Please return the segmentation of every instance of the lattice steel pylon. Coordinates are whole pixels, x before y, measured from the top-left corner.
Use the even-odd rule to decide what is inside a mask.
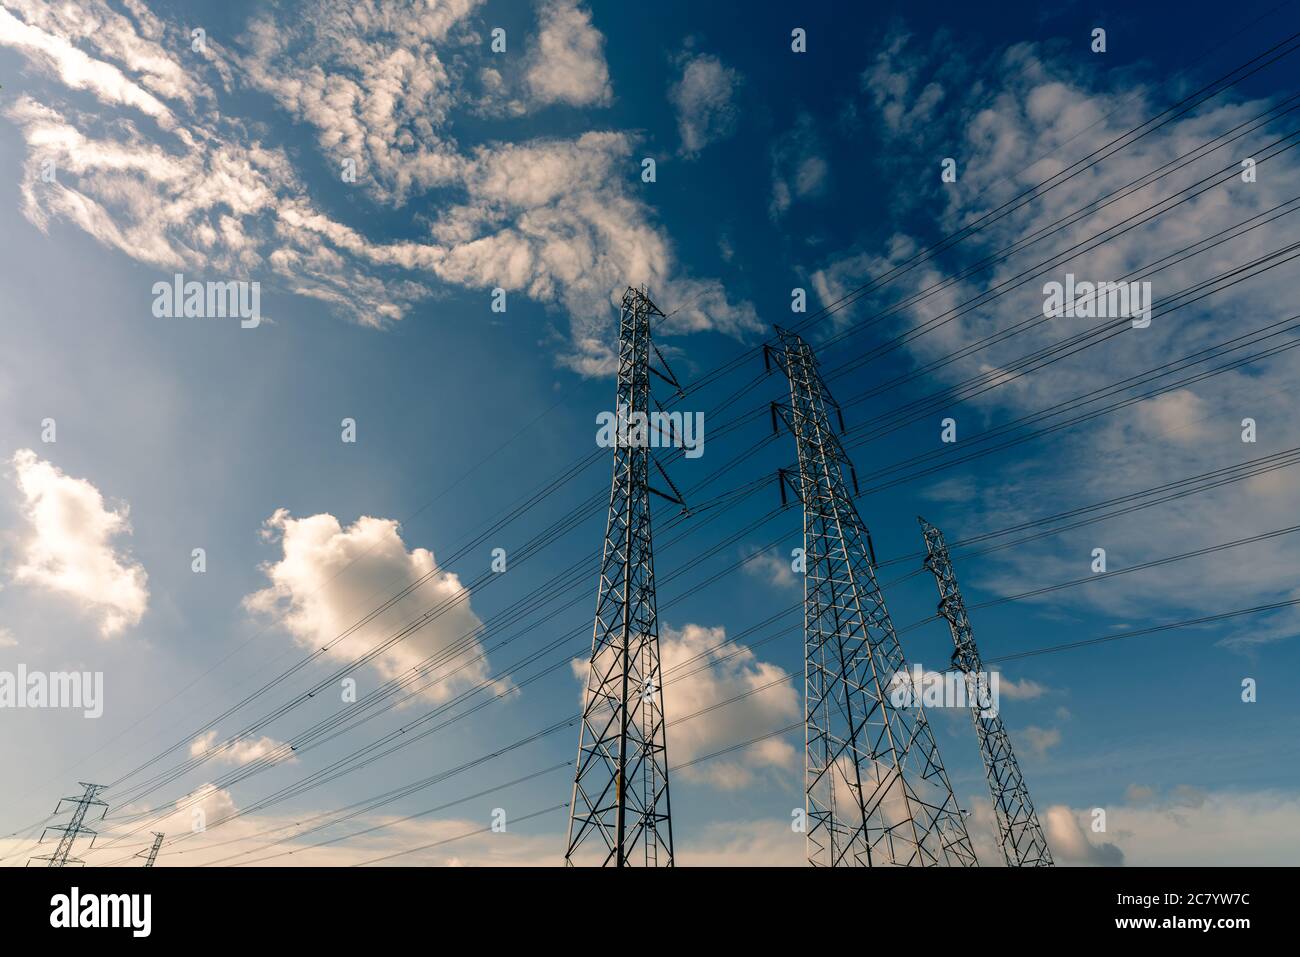
[[[843,429],[841,413],[821,378],[812,349],[799,335],[778,328],[779,348],[766,350],[790,379],[790,406],[772,404],[773,428],[779,413],[797,440],[799,473],[797,482],[783,470],[780,475],[782,498],[788,483],[803,504],[805,576],[805,820],[807,857],[813,866],[977,866],[976,856],[918,695],[897,695],[900,684],[912,680],[876,578],[869,534],[845,485],[844,470],[856,473],[829,421],[827,406],[834,407]]]
[[[681,391],[671,372],[651,368],[652,355],[664,360],[651,343],[651,318],[663,315],[643,291],[629,288],[622,297],[616,415],[630,427],[617,429],[610,502],[599,580],[592,650],[588,670],[565,858],[566,866],[589,862],[610,866],[673,866],[673,851],[649,499],[651,492],[686,508],[674,485],[650,452],[648,430],[635,424],[650,417],[650,376],[653,372]],[[674,495],[651,487],[649,472],[652,461]]]
[[[939,529],[919,517],[927,552],[924,564],[934,575],[939,593],[938,614],[948,621],[955,647],[951,662],[965,677],[973,721],[996,815],[999,844],[1009,867],[1053,866],[1053,860],[999,710],[991,698],[991,691],[943,535]]]
[[[145,857],[144,868],[152,868],[155,863],[165,835],[163,832],[152,832],[154,840],[150,847],[137,853],[134,857]]]
[[[87,834],[91,836],[91,847],[97,832],[84,826],[86,815],[92,806],[102,807],[101,820],[107,811],[107,803],[96,799],[98,794],[108,786],[79,782],[84,789],[83,796],[62,798],[56,803],[55,814],[59,813],[65,801],[76,804],[68,824],[48,827],[42,831],[40,840],[44,841],[45,833],[52,830],[61,832],[60,840],[53,854],[35,857],[30,860],[46,861],[48,867],[61,867],[71,864],[84,865],[84,861],[70,857],[72,846],[78,836]]]

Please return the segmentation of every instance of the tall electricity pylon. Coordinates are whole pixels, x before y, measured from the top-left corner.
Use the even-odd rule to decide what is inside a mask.
[[[805,575],[805,778],[806,844],[809,863],[815,866],[977,866],[977,860],[918,694],[897,695],[911,677],[876,578],[869,534],[845,486],[844,469],[857,476],[829,421],[827,406],[835,408],[842,429],[842,415],[820,376],[812,349],[796,334],[777,328],[780,348],[767,350],[790,380],[790,406],[772,405],[773,428],[779,413],[797,440],[799,480],[780,472],[782,498],[788,483],[803,504]]]
[[[649,450],[650,376],[652,372],[681,391],[671,372],[651,368],[652,354],[664,361],[651,342],[651,320],[663,315],[643,291],[629,288],[622,298],[616,414],[621,424],[615,439],[610,503],[599,581],[593,641],[586,685],[565,858],[567,865],[591,862],[609,866],[673,866],[673,852],[649,498],[652,492],[685,508],[680,495],[663,493],[649,484],[651,461],[675,494],[677,490]]]
[[[32,858],[31,860],[46,861],[48,867],[62,867],[71,864],[85,865],[83,860],[69,857],[75,839],[82,835],[91,835],[91,847],[93,847],[96,831],[83,826],[89,809],[94,805],[102,808],[101,819],[106,815],[108,804],[97,799],[97,794],[108,786],[79,782],[84,789],[83,796],[61,798],[56,804],[55,814],[59,814],[64,802],[76,804],[68,824],[48,827],[42,833],[40,840],[44,841],[45,833],[51,830],[61,832],[59,843],[52,854]]]
[[[155,863],[162,843],[165,836],[163,832],[152,832],[154,839],[151,847],[136,854],[135,857],[145,857],[144,868],[152,868]]]
[[[939,529],[918,516],[927,549],[925,565],[934,575],[940,598],[937,611],[949,624],[955,647],[951,663],[964,674],[975,728],[997,819],[999,843],[1009,867],[1053,866],[1053,860],[999,710],[991,699],[989,687],[943,535]]]

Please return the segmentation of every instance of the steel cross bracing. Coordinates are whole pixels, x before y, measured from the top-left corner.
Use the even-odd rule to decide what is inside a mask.
[[[925,567],[934,574],[940,598],[937,611],[949,624],[955,647],[951,662],[964,675],[974,724],[996,815],[999,843],[1009,867],[1050,866],[1054,863],[996,702],[991,700],[990,689],[943,536],[939,529],[918,517],[926,545]]]
[[[921,703],[895,706],[890,692],[911,677],[874,572],[869,536],[845,484],[844,471],[853,469],[829,420],[827,406],[838,409],[822,381],[812,349],[798,335],[778,328],[779,348],[768,351],[790,379],[790,406],[773,405],[773,423],[779,413],[797,439],[799,478],[781,472],[782,495],[788,483],[803,504],[805,562],[805,821],[807,858],[814,866],[977,866],[976,857]]]
[[[673,866],[673,850],[651,531],[650,492],[682,505],[680,495],[663,493],[650,485],[651,453],[646,432],[629,429],[615,441],[609,512],[600,573],[592,649],[587,678],[565,859],[567,864]],[[651,344],[651,320],[663,315],[643,291],[628,288],[621,303],[616,414],[631,421],[651,413],[650,373],[678,386],[671,373],[651,368],[651,356],[661,357]],[[655,461],[669,488],[675,489]]]
[[[62,832],[59,842],[53,854],[31,858],[46,861],[49,867],[61,867],[71,864],[85,864],[82,860],[70,857],[70,853],[77,836],[90,835],[92,848],[96,834],[94,830],[83,826],[89,809],[93,806],[102,808],[101,818],[106,815],[108,804],[97,799],[98,793],[105,789],[107,785],[101,785],[79,782],[85,790],[80,797],[69,797],[60,799],[56,804],[55,814],[59,812],[65,802],[75,804],[70,821],[66,825],[50,826],[43,831],[40,840],[43,841],[46,832],[51,830]]]

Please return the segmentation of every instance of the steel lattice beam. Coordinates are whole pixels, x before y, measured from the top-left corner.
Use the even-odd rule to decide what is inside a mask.
[[[1053,866],[1053,860],[999,710],[989,707],[987,681],[945,541],[939,529],[918,517],[927,549],[925,565],[934,575],[940,598],[937,611],[949,624],[955,647],[951,662],[965,675],[973,720],[998,825],[998,840],[1009,867]]]
[[[163,832],[153,832],[154,839],[152,845],[144,851],[139,852],[134,856],[146,858],[143,867],[150,868],[154,866],[165,835]]]
[[[649,485],[650,448],[620,439],[615,444],[610,503],[599,582],[592,649],[586,685],[565,860],[568,865],[589,862],[615,866],[673,866],[673,855],[649,495],[654,489]],[[629,417],[650,412],[651,317],[663,315],[642,291],[629,288],[623,297],[620,321],[619,364],[616,410],[626,410]]]
[[[812,349],[796,334],[778,329],[780,348],[770,352],[790,380],[790,405],[775,407],[797,439],[799,469],[798,481],[786,476],[803,504],[805,561],[805,763],[806,841],[808,861],[815,866],[936,865],[977,866],[976,856],[922,706],[895,706],[890,696],[898,681],[911,681],[869,554],[869,534],[846,487],[844,473],[853,469],[830,422],[827,407],[840,411],[822,381]]]

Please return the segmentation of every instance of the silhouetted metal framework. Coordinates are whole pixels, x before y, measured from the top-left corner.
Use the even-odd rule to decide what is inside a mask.
[[[620,431],[615,446],[610,502],[599,582],[592,649],[586,686],[565,859],[567,864],[673,866],[673,852],[649,498],[651,492],[685,508],[680,495],[649,449],[649,430],[641,430],[638,442],[635,427]],[[643,291],[629,288],[622,298],[616,414],[632,423],[651,412],[650,374],[657,375],[681,392],[666,363],[662,372],[651,367],[651,356],[664,360],[651,343],[651,319],[663,315]],[[673,494],[660,491],[649,484],[652,461]]]
[[[83,796],[62,798],[56,803],[55,814],[60,813],[64,802],[75,804],[70,820],[67,824],[47,827],[42,833],[39,841],[43,841],[48,830],[62,833],[59,842],[53,854],[31,858],[35,861],[46,861],[49,867],[61,867],[71,864],[84,865],[84,861],[69,856],[77,836],[91,835],[91,848],[94,844],[95,831],[83,825],[90,807],[102,807],[101,819],[106,815],[108,804],[97,799],[97,794],[108,786],[79,782],[84,789]]]
[[[145,857],[144,867],[149,868],[153,867],[155,863],[165,835],[163,832],[152,832],[154,839],[151,847],[136,854],[135,857]]]
[[[949,624],[955,647],[951,662],[965,677],[973,721],[997,819],[999,843],[1009,867],[1053,866],[1053,860],[999,710],[990,706],[990,690],[943,535],[939,529],[918,516],[927,549],[925,567],[933,573],[939,592],[938,612]]]
[[[842,414],[821,379],[812,349],[798,335],[778,328],[779,348],[767,351],[790,379],[790,405],[772,405],[773,429],[779,414],[797,440],[799,472],[797,480],[783,470],[780,479],[783,501],[787,484],[803,503],[805,574],[805,772],[807,857],[813,866],[976,866],[978,862],[918,695],[896,706],[890,692],[912,680],[876,578],[869,534],[845,485],[844,470],[857,477],[829,420],[827,406],[834,408],[842,431]]]

